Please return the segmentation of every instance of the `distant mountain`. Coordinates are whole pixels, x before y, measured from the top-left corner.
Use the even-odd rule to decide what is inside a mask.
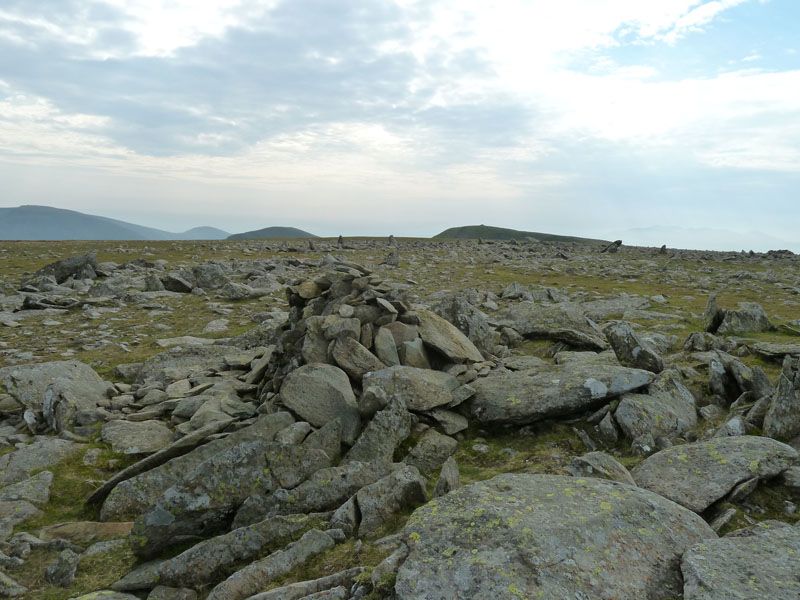
[[[316,238],[318,236],[293,227],[288,227],[274,226],[258,230],[231,235],[226,239],[253,239],[276,238]]]
[[[183,233],[174,233],[99,216],[86,214],[75,211],[35,205],[25,205],[17,207],[0,208],[0,239],[5,240],[150,240],[199,239],[224,239],[229,233],[211,227],[198,227]]]
[[[604,240],[535,232],[520,231],[511,229],[481,225],[450,228],[434,236],[434,238],[447,239],[458,239],[523,240],[527,238],[531,238],[537,241],[572,242],[589,243],[609,243]]]
[[[230,234],[227,232],[217,228],[206,226],[200,226],[176,235],[177,239],[188,240],[220,240],[228,238]]]

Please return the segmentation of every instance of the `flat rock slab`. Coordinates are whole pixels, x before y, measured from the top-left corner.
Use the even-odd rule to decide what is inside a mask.
[[[752,600],[756,599],[783,600],[795,600],[800,597],[800,529],[777,522],[764,522],[755,527],[735,532],[731,535],[715,540],[707,540],[692,546],[682,559],[681,566],[685,582],[684,593],[685,600]]]
[[[455,377],[444,372],[407,366],[394,366],[365,374],[363,381],[363,389],[378,388],[384,392],[387,398],[397,397],[403,401],[409,410],[424,411],[449,404],[454,400],[452,392],[461,385]]]
[[[741,436],[716,439],[671,447],[650,456],[632,470],[632,475],[639,486],[659,494],[698,513],[702,512],[712,504],[725,496],[738,484],[753,477],[768,478],[776,476],[793,464],[799,455],[792,447],[769,438],[757,436]]]
[[[771,342],[759,342],[751,346],[751,347],[757,354],[767,359],[772,360],[781,361],[785,356],[800,357],[800,344],[781,343]]]
[[[75,521],[45,527],[38,531],[37,537],[46,542],[56,539],[65,539],[74,543],[85,546],[101,540],[117,539],[127,537],[130,533],[134,522],[105,522]]]
[[[9,501],[24,500],[41,508],[49,502],[50,493],[50,489],[53,479],[53,473],[49,471],[43,471],[34,476],[21,482],[4,487],[0,491],[0,501]]]
[[[55,438],[37,437],[33,443],[12,453],[0,456],[0,487],[2,487],[28,479],[34,470],[47,468],[81,452],[86,447],[81,444]]]
[[[137,375],[137,383],[143,384],[148,381],[157,381],[167,384],[196,375],[202,375],[209,369],[219,371],[226,369],[226,356],[239,354],[241,350],[237,347],[221,345],[205,346],[192,345],[187,347],[178,347],[158,354],[150,358],[143,363]]]
[[[155,420],[136,422],[121,420],[114,420],[107,423],[103,426],[101,436],[103,441],[111,444],[114,453],[131,454],[152,454],[168,446],[174,440],[174,434],[163,422]]]
[[[414,512],[403,533],[411,553],[398,572],[395,589],[398,600],[442,600],[456,598],[491,598],[495,600],[530,598],[614,598],[660,600],[676,596],[683,590],[678,560],[688,547],[716,535],[700,517],[657,495],[632,486],[598,479],[579,479],[553,475],[506,474],[461,488],[433,501]]]
[[[596,350],[602,350],[608,347],[602,333],[597,330],[577,306],[567,303],[544,305],[531,302],[522,302],[508,308],[501,312],[499,320],[500,324],[513,328],[525,337],[550,339],[563,342],[572,346]]]
[[[473,416],[483,423],[512,424],[525,424],[553,417],[565,415],[594,408],[606,403],[612,398],[627,392],[646,386],[653,380],[654,375],[648,371],[608,365],[568,363],[528,371],[506,372],[495,372],[472,383],[477,393],[470,402],[470,409]]]
[[[0,382],[7,388],[8,392],[21,406],[41,410],[44,400],[45,392],[49,385],[58,379],[73,381],[85,381],[93,383],[102,383],[103,381],[91,367],[77,360],[18,365],[0,368]]]
[[[475,346],[459,329],[443,318],[432,312],[425,310],[418,310],[419,324],[419,335],[425,344],[435,349],[454,362],[460,363],[469,362],[480,362],[484,360],[480,352]]]

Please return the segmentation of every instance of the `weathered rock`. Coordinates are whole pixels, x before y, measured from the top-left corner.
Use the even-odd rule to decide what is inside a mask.
[[[696,405],[693,395],[679,380],[677,375],[672,372],[667,372],[658,378],[649,388],[649,394],[628,393],[622,396],[614,416],[617,423],[629,439],[636,440],[645,435],[650,435],[653,439],[678,436],[695,427],[697,423]]]
[[[784,361],[782,371],[778,379],[777,389],[771,399],[767,413],[764,419],[763,427],[765,435],[775,438],[790,439],[800,433],[800,357],[794,360],[787,356]]]
[[[725,311],[717,306],[717,293],[710,295],[706,305],[703,317],[703,323],[705,331],[711,333],[716,333],[725,316]]]
[[[613,457],[603,452],[595,451],[582,456],[573,458],[569,469],[572,474],[577,477],[591,477],[613,481],[635,486],[636,484],[633,478],[627,469]]]
[[[403,366],[396,366],[369,373],[363,378],[363,386],[365,391],[372,387],[380,389],[385,393],[387,398],[397,397],[403,400],[409,410],[424,411],[451,403],[453,399],[452,392],[461,385],[454,376],[442,372]]]
[[[0,501],[11,501],[24,500],[38,507],[43,507],[49,502],[50,494],[50,489],[53,479],[53,473],[49,471],[43,471],[28,479],[0,488]]]
[[[734,333],[747,333],[767,331],[773,329],[773,327],[763,309],[759,304],[750,302],[738,302],[739,309],[733,310],[729,309],[725,311],[723,320],[716,331],[717,334]]]
[[[28,592],[27,588],[21,585],[1,570],[0,571],[0,596],[10,598],[16,598],[22,596]]]
[[[323,528],[325,523],[320,515],[289,515],[275,516],[249,526],[236,529],[230,532],[199,543],[178,555],[162,562],[157,570],[157,581],[162,584],[176,586],[201,586],[219,580],[231,566],[256,557],[269,550],[276,550],[288,540],[295,539],[313,527]]]
[[[442,468],[434,489],[434,497],[443,496],[456,489],[460,486],[460,474],[456,462],[451,455],[445,462]]]
[[[205,290],[216,290],[231,282],[230,280],[220,265],[213,263],[203,263],[192,268],[192,272],[194,276],[197,286]]]
[[[356,577],[365,571],[363,567],[357,567],[314,580],[292,583],[288,585],[252,596],[247,600],[302,600],[313,594],[334,588],[338,586],[343,586],[347,588],[351,588]]]
[[[472,383],[476,393],[469,404],[472,415],[482,423],[505,423],[526,424],[548,418],[565,415],[595,408],[606,403],[612,398],[647,385],[653,380],[653,374],[647,371],[621,367],[567,363],[529,371],[520,371],[508,373],[495,372]]]
[[[364,462],[375,461],[383,461],[392,462],[394,453],[398,446],[409,437],[415,418],[406,410],[405,403],[400,399],[395,397],[385,409],[376,413],[345,457],[345,462],[354,461]]]
[[[291,544],[284,550],[272,554],[265,558],[255,562],[235,573],[219,584],[212,591],[206,600],[243,600],[255,594],[273,579],[304,563],[308,559],[334,546],[336,542],[328,533],[312,529],[299,540]]]
[[[800,582],[798,578],[797,556],[800,552],[800,529],[778,522],[773,521],[761,523],[753,528],[738,531],[720,539],[703,541],[691,547],[682,558],[681,567],[685,583],[684,588],[684,600],[752,600],[759,598],[774,600],[795,600],[800,592]]]
[[[391,471],[392,467],[383,461],[366,463],[352,462],[339,466],[319,470],[297,487],[291,490],[280,489],[268,496],[255,495],[248,498],[237,513],[232,526],[239,527],[258,522],[270,516],[300,513],[322,512],[336,509],[359,490],[385,476]]]
[[[606,326],[604,330],[608,341],[621,365],[628,367],[643,369],[657,374],[664,370],[664,362],[657,353],[640,339],[629,323],[622,321],[616,321]]]
[[[30,477],[33,471],[50,467],[70,457],[74,456],[85,449],[84,445],[60,439],[47,437],[37,437],[33,443],[11,453],[0,456],[0,487],[20,482]]]
[[[451,437],[442,434],[433,429],[429,429],[412,449],[403,462],[409,465],[416,467],[421,473],[426,475],[435,471],[455,452],[457,445],[457,441]]]
[[[683,586],[677,563],[687,547],[716,535],[700,517],[655,494],[631,486],[602,480],[527,474],[506,474],[456,490],[418,509],[409,520],[403,534],[411,553],[398,572],[395,590],[398,600],[442,600],[452,598],[631,598],[664,599],[679,595]]]
[[[71,257],[54,262],[49,264],[35,272],[29,279],[32,280],[39,279],[43,277],[53,277],[58,284],[63,283],[71,277],[78,279],[94,279],[96,276],[96,271],[98,267],[97,256],[97,251],[94,250],[84,255]]]
[[[271,441],[280,430],[292,424],[294,420],[288,412],[280,412],[260,417],[251,425],[225,438],[214,440],[198,447],[184,455],[174,458],[163,464],[118,483],[108,495],[103,505],[100,516],[102,520],[124,520],[129,517],[134,518],[153,505],[162,493],[188,476],[195,468],[206,460],[241,443],[258,440]]]
[[[466,294],[462,292],[446,297],[434,308],[435,312],[456,326],[483,354],[488,355],[493,353],[495,342],[495,333],[484,314],[472,304]]]
[[[66,540],[81,546],[85,546],[101,540],[127,537],[131,533],[133,522],[108,522],[74,521],[44,527],[37,532],[37,537],[46,542],[54,540]]]
[[[69,587],[73,582],[81,556],[69,549],[65,549],[53,563],[48,566],[45,572],[45,579],[50,583],[62,587]]]
[[[154,453],[166,447],[173,441],[174,435],[161,421],[153,420],[138,422],[133,422],[121,420],[113,420],[104,425],[101,432],[101,437],[104,442],[110,443],[114,452],[125,454],[149,454]]]
[[[438,422],[445,434],[452,435],[468,428],[468,420],[462,415],[453,411],[442,409],[435,409],[427,413]]]
[[[757,342],[751,346],[755,353],[769,360],[777,360],[782,361],[787,356],[800,357],[800,344],[768,342]]]
[[[147,597],[147,600],[197,600],[197,592],[187,588],[181,588],[161,586],[156,586]]]
[[[436,350],[452,361],[457,363],[472,362],[480,362],[484,359],[480,352],[470,340],[457,328],[446,320],[435,313],[425,310],[417,311],[419,319],[419,335],[425,344]]]
[[[716,438],[712,440],[670,447],[647,458],[633,469],[632,474],[637,485],[657,493],[698,513],[702,512],[712,504],[725,496],[738,484],[753,477],[767,479],[778,475],[797,459],[798,453],[791,447],[766,437],[750,436]]]
[[[313,473],[330,465],[329,458],[320,450],[260,441],[242,443],[203,462],[182,482],[166,490],[151,509],[136,519],[131,536],[133,550],[138,556],[151,557],[168,545],[175,542],[177,536],[216,534],[228,526],[236,511],[248,496],[255,494],[267,495],[279,487],[293,488]]]
[[[526,337],[549,339],[563,342],[572,346],[597,350],[604,350],[607,345],[600,332],[575,305],[568,303],[546,305],[529,302],[522,302],[501,311],[498,319],[501,325],[510,327]]]
[[[421,338],[414,339],[416,340],[404,342],[399,349],[400,361],[402,365],[424,369],[431,369],[432,367],[424,344]]]
[[[44,513],[32,504],[24,500],[18,500],[14,501],[0,501],[0,541],[4,541],[6,535],[10,534],[10,530],[16,526],[25,522],[42,516]]]
[[[356,381],[360,381],[367,372],[380,370],[387,366],[366,348],[357,341],[349,337],[340,337],[335,342],[333,347],[332,356],[337,364],[341,368]]]
[[[356,499],[361,518],[358,530],[358,536],[368,538],[375,537],[380,531],[382,526],[392,517],[407,507],[423,503],[427,500],[426,493],[426,481],[415,467],[406,465],[376,482],[361,489],[356,495]]]
[[[125,593],[117,592],[109,590],[101,590],[94,592],[72,599],[75,600],[140,600],[137,596]]]
[[[337,419],[331,421],[319,429],[310,433],[303,443],[305,447],[313,448],[317,448],[324,451],[332,461],[338,459],[341,453],[341,422]]]
[[[374,337],[373,343],[377,356],[385,365],[390,366],[400,365],[400,361],[398,352],[394,337],[388,328],[385,326],[379,328]]]
[[[232,346],[218,345],[210,346],[191,346],[172,349],[158,354],[146,360],[138,371],[136,381],[141,384],[148,382],[159,382],[166,385],[179,380],[186,379],[192,376],[203,375],[209,370],[221,371],[226,369],[226,356],[238,354],[240,349]]]
[[[319,363],[305,365],[289,373],[282,385],[280,395],[282,404],[316,427],[321,427],[330,421],[338,418],[342,424],[342,438],[345,443],[352,445],[357,437],[360,426],[360,416],[356,399],[346,373],[337,367]]]

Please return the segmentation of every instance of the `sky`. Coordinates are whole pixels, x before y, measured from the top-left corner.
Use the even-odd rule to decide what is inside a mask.
[[[0,207],[40,203],[176,231],[207,224],[235,233],[274,225],[295,226],[316,234],[430,236],[452,226],[478,224],[609,239],[640,245],[720,249],[800,248],[800,2],[789,0],[325,0],[0,0]]]

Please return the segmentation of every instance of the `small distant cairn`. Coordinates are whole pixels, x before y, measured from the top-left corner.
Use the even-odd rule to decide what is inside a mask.
[[[617,252],[622,244],[622,240],[616,240],[603,248],[600,253],[608,253],[612,254]]]

